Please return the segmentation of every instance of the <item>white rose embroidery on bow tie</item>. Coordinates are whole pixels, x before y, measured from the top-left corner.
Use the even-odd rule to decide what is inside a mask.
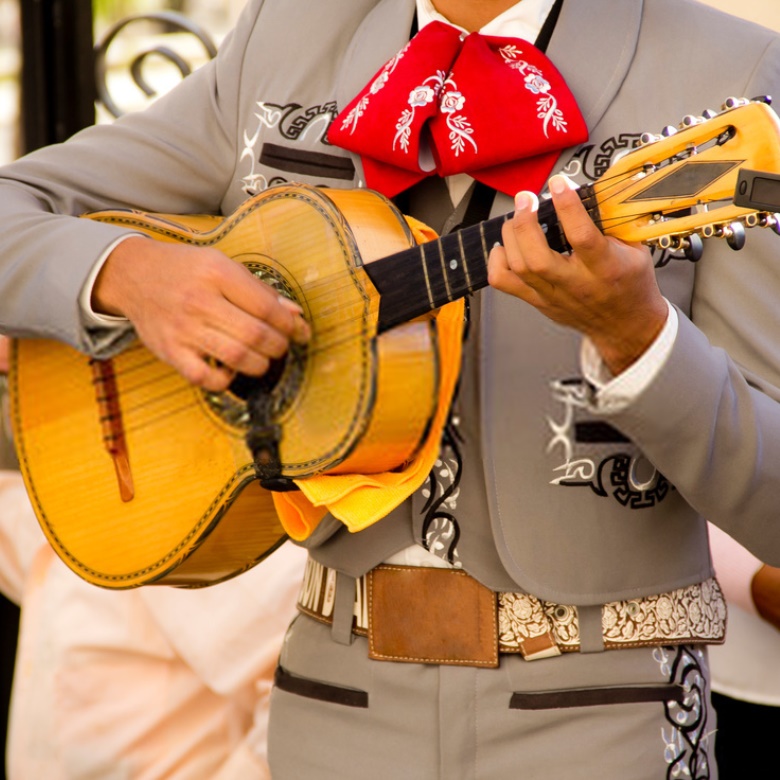
[[[445,71],[437,71],[434,75],[427,78],[410,92],[408,100],[409,108],[404,109],[396,124],[396,133],[393,140],[393,150],[399,145],[405,154],[409,152],[409,141],[416,108],[421,108],[433,102],[439,95],[445,82]]]
[[[470,143],[475,153],[478,151],[478,146],[472,137],[473,131],[471,124],[465,116],[456,112],[461,111],[466,101],[465,96],[457,90],[457,84],[449,77],[445,83],[445,87],[452,87],[442,94],[439,108],[442,113],[446,115],[446,122],[450,131],[449,136],[452,149],[457,157],[464,151],[466,141]]]
[[[549,137],[548,127],[551,122],[553,127],[560,132],[568,133],[567,124],[562,111],[558,107],[557,99],[550,93],[551,85],[544,77],[543,72],[538,68],[519,58],[522,52],[516,45],[508,45],[498,50],[507,65],[524,75],[525,88],[533,94],[541,96],[537,102],[538,118],[543,119],[543,129],[545,137]]]
[[[439,111],[445,115],[447,125],[450,131],[451,148],[457,157],[465,149],[465,142],[470,143],[476,153],[478,147],[471,135],[473,131],[471,124],[463,114],[459,114],[467,99],[457,89],[457,84],[441,70],[434,75],[424,80],[422,84],[411,91],[408,100],[409,108],[404,109],[396,125],[397,132],[393,142],[393,150],[399,145],[404,153],[408,153],[410,136],[416,108],[421,108],[431,103],[441,95],[439,102]]]
[[[371,95],[375,95],[387,84],[390,76],[408,49],[409,45],[408,43],[397,55],[387,62],[383,69],[375,78],[371,84],[367,94],[363,96],[360,100],[347,115],[342,122],[342,130],[349,128],[349,132],[353,133],[361,116],[363,115],[369,103]]]

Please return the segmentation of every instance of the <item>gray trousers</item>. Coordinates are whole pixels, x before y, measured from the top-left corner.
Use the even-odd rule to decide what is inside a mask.
[[[699,646],[633,648],[586,654],[575,653],[528,662],[515,655],[503,655],[498,669],[372,661],[367,657],[367,640],[357,637],[350,641],[307,616],[298,616],[285,639],[271,702],[269,756],[273,780],[400,780],[506,780],[520,778],[566,778],[570,780],[659,780],[663,778],[718,778],[714,758],[715,716],[710,704],[706,648]]]

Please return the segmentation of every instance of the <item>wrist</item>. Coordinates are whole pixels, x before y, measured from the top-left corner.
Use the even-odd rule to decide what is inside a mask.
[[[119,243],[110,253],[103,264],[93,284],[90,301],[92,311],[99,315],[127,317],[127,297],[131,287],[132,273],[127,270],[138,263],[144,249],[148,247],[148,238],[137,235],[127,238]]]
[[[664,298],[660,298],[658,304],[647,310],[640,316],[633,318],[622,326],[613,322],[605,332],[587,334],[609,372],[614,376],[618,376],[641,358],[657,339],[666,324],[669,314],[669,308]]]

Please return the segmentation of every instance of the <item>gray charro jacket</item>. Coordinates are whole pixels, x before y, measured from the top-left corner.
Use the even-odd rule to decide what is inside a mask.
[[[770,563],[780,564],[780,535],[776,515],[780,454],[780,306],[780,240],[771,232],[754,230],[744,251],[735,255],[721,242],[709,241],[700,264],[673,261],[657,270],[662,289],[681,310],[679,333],[670,358],[640,397],[619,413],[599,413],[593,408],[580,375],[577,335],[552,324],[518,300],[487,290],[479,295],[480,321],[471,339],[463,405],[469,477],[465,477],[461,559],[465,568],[494,588],[521,588],[554,602],[586,604],[662,592],[709,577],[711,573],[703,516],[711,519]],[[115,347],[116,334],[84,331],[75,301],[96,256],[122,232],[121,228],[62,217],[119,205],[169,213],[230,212],[249,194],[282,180],[342,187],[360,186],[360,161],[324,142],[325,129],[337,112],[408,39],[414,11],[414,0],[252,0],[217,58],[144,113],[79,134],[64,149],[50,148],[5,168],[0,174],[0,326],[11,333],[55,337],[99,353]],[[771,94],[780,76],[780,40],[771,32],[717,13],[690,0],[566,0],[547,51],[577,98],[590,129],[589,142],[560,160],[579,183],[595,178],[641,134],[720,105],[726,96]],[[415,540],[416,521],[408,504],[368,531],[352,536],[327,517],[310,542],[315,558],[356,575]],[[509,211],[509,199],[499,198],[495,211]]]

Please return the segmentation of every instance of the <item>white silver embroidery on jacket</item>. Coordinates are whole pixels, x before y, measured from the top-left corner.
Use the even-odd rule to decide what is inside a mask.
[[[559,485],[574,480],[587,483],[596,476],[596,462],[591,458],[574,458],[574,436],[573,431],[575,412],[576,408],[587,408],[587,388],[583,382],[575,381],[554,381],[552,385],[553,398],[564,406],[564,415],[561,422],[557,422],[548,416],[547,421],[553,434],[547,446],[548,455],[557,449],[562,450],[562,460],[554,469],[556,476],[551,480],[551,484]]]
[[[459,446],[460,437],[457,429],[458,425],[457,418],[451,418],[446,425],[442,438],[441,453],[420,491],[426,501],[421,513],[424,515],[421,537],[421,541],[424,548],[446,561],[455,568],[462,568],[457,546],[460,536],[459,524],[455,516],[460,490],[459,484],[463,465]]]
[[[242,161],[248,158],[250,162],[250,172],[241,178],[243,191],[248,195],[254,195],[266,189],[268,185],[267,179],[263,174],[256,172],[257,155],[255,149],[263,128],[277,127],[283,115],[277,106],[271,106],[261,101],[257,101],[258,110],[254,115],[258,121],[257,127],[252,134],[245,130],[243,136],[244,147],[239,159]]]
[[[588,411],[589,386],[582,378],[575,378],[551,382],[552,399],[564,407],[560,422],[547,415],[546,420],[552,433],[545,451],[556,459],[550,484],[563,487],[589,487],[597,496],[613,498],[622,505],[632,509],[640,509],[654,506],[665,498],[673,488],[668,481],[628,439],[605,421],[594,418]],[[598,459],[586,456],[596,451],[600,452]],[[578,450],[584,450],[587,454],[578,456]]]
[[[249,159],[249,172],[241,178],[243,192],[250,196],[255,195],[282,180],[278,177],[268,181],[267,177],[258,171],[258,144],[264,136],[264,130],[273,130],[283,139],[297,143],[309,138],[314,134],[319,142],[325,144],[326,133],[337,112],[335,101],[306,107],[297,103],[277,104],[264,101],[257,101],[254,116],[257,121],[254,131],[245,130],[243,134],[243,147],[239,160],[239,164]]]
[[[682,686],[685,696],[683,702],[669,701],[664,706],[669,728],[661,728],[661,737],[667,769],[666,778],[670,780],[681,778],[692,780],[707,780],[711,777],[710,760],[713,744],[710,739],[709,718],[708,676],[704,652],[700,647],[684,645],[676,648],[660,647],[653,650],[653,656],[669,683],[676,683]]]

